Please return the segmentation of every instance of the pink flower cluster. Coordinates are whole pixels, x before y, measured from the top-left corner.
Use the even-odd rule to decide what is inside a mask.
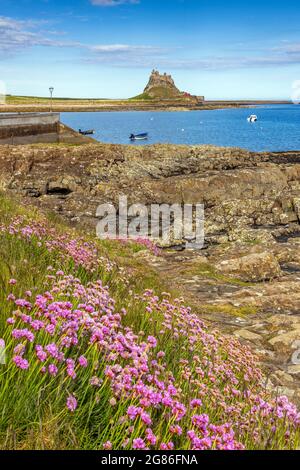
[[[143,246],[148,250],[154,255],[156,256],[160,256],[161,254],[161,250],[154,242],[147,238],[137,238],[134,242],[142,246]]]
[[[215,331],[211,331],[180,299],[170,300],[169,295],[160,300],[152,291],[146,291],[142,298],[137,299],[142,325],[146,332],[137,331],[130,324],[125,310],[116,311],[116,303],[100,280],[84,285],[78,278],[50,268],[45,292],[18,300],[13,292],[8,299],[11,311],[5,334],[5,343],[11,352],[11,376],[16,377],[28,377],[45,387],[57,389],[58,384],[63,384],[64,412],[77,415],[86,406],[90,415],[103,399],[105,408],[111,407],[111,420],[104,427],[101,445],[104,449],[118,448],[146,450],[151,448],[167,450],[187,448],[195,450],[230,450],[247,448],[250,441],[253,448],[265,447],[272,437],[273,442],[282,442],[282,436],[287,436],[287,445],[292,447],[299,432],[300,416],[298,410],[286,397],[271,398],[264,389],[263,377],[256,357],[235,339],[226,338]],[[98,262],[98,255],[93,246],[48,232],[43,224],[21,225],[15,222],[7,228],[12,236],[22,237],[29,243],[35,238],[46,242],[48,251],[54,250],[72,257],[74,263],[93,270]],[[101,428],[101,413],[94,412],[97,422],[96,430]],[[12,291],[16,284],[11,282]]]
[[[16,237],[20,237],[30,243],[34,241],[41,245],[43,244],[50,252],[56,252],[59,257],[64,260],[66,256],[70,258],[74,261],[75,266],[81,266],[91,271],[95,271],[102,264],[108,273],[115,268],[115,264],[109,260],[99,256],[96,245],[92,242],[88,242],[82,238],[72,238],[70,233],[60,234],[54,228],[50,227],[45,219],[39,222],[29,220],[20,216],[14,219],[7,227],[5,224],[0,225],[0,232],[4,232]],[[11,279],[9,284],[15,285],[16,279]],[[31,296],[31,292],[27,290],[27,296]]]

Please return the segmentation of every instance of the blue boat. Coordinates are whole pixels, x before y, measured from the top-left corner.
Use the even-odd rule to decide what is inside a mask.
[[[131,141],[140,140],[147,140],[148,138],[148,133],[143,133],[141,134],[132,134],[130,135],[130,139]]]
[[[92,135],[96,132],[95,131],[91,129],[87,130],[85,130],[79,129],[79,133],[82,135]]]

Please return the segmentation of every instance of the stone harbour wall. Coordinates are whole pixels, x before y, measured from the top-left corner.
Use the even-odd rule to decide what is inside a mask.
[[[42,142],[57,142],[58,140],[60,121],[60,113],[46,113],[42,114],[38,113],[28,114],[0,115],[0,143],[5,144],[7,143],[12,144],[21,144],[32,143],[37,141]]]

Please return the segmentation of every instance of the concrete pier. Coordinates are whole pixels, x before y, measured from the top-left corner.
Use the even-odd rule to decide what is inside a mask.
[[[49,143],[59,142],[60,128],[60,113],[20,113],[16,114],[0,114],[0,144],[27,144],[41,142],[51,142]]]

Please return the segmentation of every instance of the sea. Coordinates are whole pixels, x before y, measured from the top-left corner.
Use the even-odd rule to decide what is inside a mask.
[[[144,145],[162,143],[193,145],[210,144],[225,147],[237,147],[247,149],[251,151],[287,151],[300,150],[300,105],[263,105],[250,108],[237,108],[213,110],[178,112],[144,112],[140,111],[112,112],[87,112],[61,113],[61,121],[76,130],[80,129],[84,130],[91,129],[95,130],[94,138],[101,142],[119,144],[131,144],[129,138],[130,134],[149,133],[148,141],[137,141],[132,145]],[[249,123],[246,118],[255,113],[258,118],[257,122]]]

